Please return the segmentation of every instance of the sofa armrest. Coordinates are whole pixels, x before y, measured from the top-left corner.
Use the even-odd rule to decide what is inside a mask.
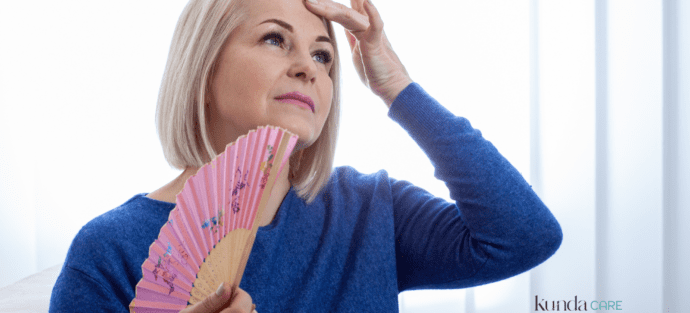
[[[0,313],[11,312],[15,313],[42,312],[48,312],[52,289],[62,269],[62,264],[58,264],[42,271],[22,279],[6,287],[0,288]]]

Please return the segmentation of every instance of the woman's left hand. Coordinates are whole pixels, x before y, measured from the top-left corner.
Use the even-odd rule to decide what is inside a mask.
[[[369,0],[351,0],[352,8],[329,0],[305,0],[306,7],[312,12],[327,19],[341,24],[344,28],[352,54],[353,62],[361,80],[377,95],[383,99],[389,107],[400,92],[412,82],[405,68],[393,50],[383,30],[383,22],[377,10]]]

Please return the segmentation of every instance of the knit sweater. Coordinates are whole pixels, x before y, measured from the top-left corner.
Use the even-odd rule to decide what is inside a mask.
[[[415,289],[464,288],[502,280],[533,268],[551,256],[560,246],[562,233],[558,222],[520,174],[466,119],[453,115],[425,92],[418,84],[412,83],[400,93],[389,110],[389,116],[403,127],[429,157],[435,168],[435,176],[447,184],[454,204],[436,197],[408,182],[390,178],[385,171],[364,175],[349,167],[336,167],[324,188],[313,202],[308,204],[290,188],[271,224],[259,228],[240,287],[250,294],[259,312],[398,312],[398,292]],[[156,239],[175,204],[151,199],[140,193],[117,208],[94,219],[84,226],[74,240],[52,294],[50,312],[126,312],[135,294],[135,286],[142,276],[141,266],[148,255],[149,246]]]

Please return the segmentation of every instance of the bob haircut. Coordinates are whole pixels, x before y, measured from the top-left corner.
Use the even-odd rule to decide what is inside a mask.
[[[156,114],[157,130],[167,162],[174,168],[200,167],[214,159],[217,155],[212,146],[208,122],[208,105],[210,97],[210,82],[213,76],[217,60],[227,38],[244,20],[246,15],[241,2],[250,0],[191,0],[184,9],[177,23],[159,93]],[[319,192],[328,181],[332,169],[339,123],[340,76],[339,59],[332,23],[324,19],[328,34],[332,39],[334,50],[333,64],[329,73],[333,83],[333,95],[331,109],[320,135],[312,145],[295,152],[290,158],[290,182],[296,189],[299,196],[309,202],[313,201]]]

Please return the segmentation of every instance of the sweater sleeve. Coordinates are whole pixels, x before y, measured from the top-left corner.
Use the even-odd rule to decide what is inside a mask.
[[[63,268],[52,291],[49,312],[129,312],[129,306],[136,293],[136,285],[142,277],[142,264],[149,254],[149,247],[158,236],[160,229],[165,223],[174,204],[146,198],[144,193],[134,196],[122,205],[95,218],[82,227],[71,243]]]
[[[553,255],[562,242],[562,232],[558,222],[517,170],[464,118],[455,116],[430,96],[417,83],[412,83],[402,91],[391,106],[389,116],[403,127],[429,157],[435,169],[435,177],[445,182],[455,203],[448,203],[407,182],[391,180],[395,212],[396,257],[399,289],[460,288],[484,284],[508,278],[533,268]]]
[[[50,301],[50,308],[48,312],[127,312],[126,307],[123,307],[114,295],[114,292],[87,274],[71,267],[67,264],[65,264],[53,289]]]
[[[91,231],[88,223],[77,235],[73,241],[60,274],[55,284],[51,295],[49,312],[128,312],[123,288],[118,287],[120,281],[116,279],[109,279],[111,273],[120,269],[102,255],[110,255],[108,251],[112,245],[102,244],[107,241],[105,234]]]

